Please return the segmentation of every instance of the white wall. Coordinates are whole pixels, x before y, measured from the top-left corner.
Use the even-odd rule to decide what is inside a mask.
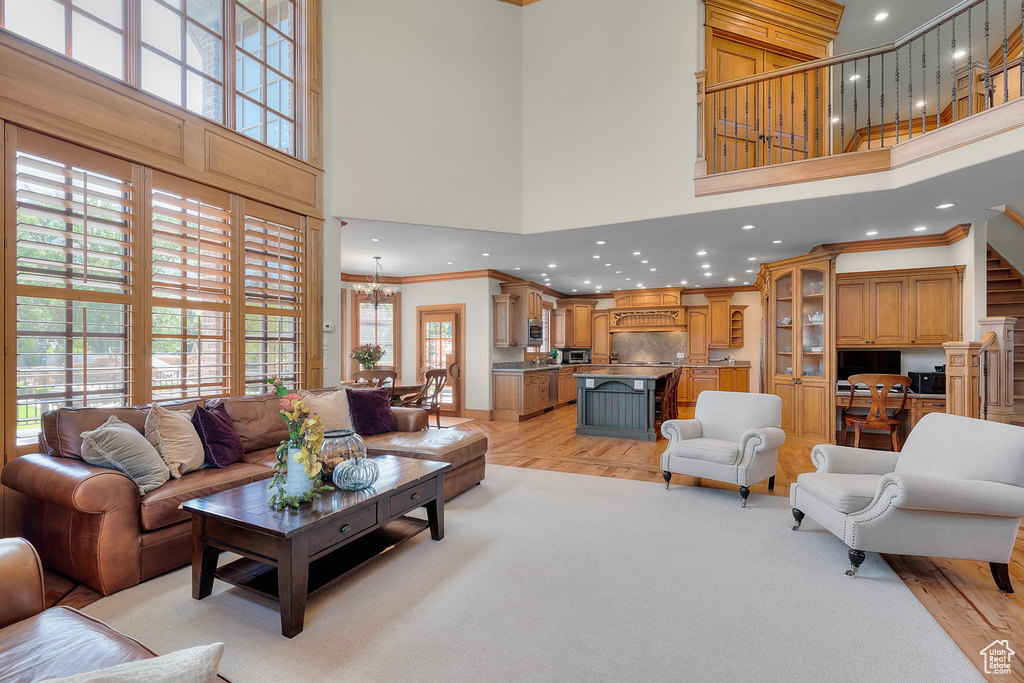
[[[523,219],[526,232],[605,224],[679,214],[693,198],[696,118],[694,73],[703,59],[703,4],[698,0],[551,0],[528,6],[523,13]]]
[[[988,221],[987,241],[1003,258],[1019,272],[1024,272],[1024,229],[1003,215],[1000,215]]]
[[[491,410],[491,381],[493,310],[492,293],[499,293],[496,282],[487,278],[402,285],[401,332],[402,374],[408,376],[416,372],[418,339],[416,317],[416,307],[446,304],[465,304],[466,315],[465,326],[466,346],[463,367],[466,395],[463,407],[472,410]]]
[[[502,231],[521,230],[521,18],[522,8],[492,0],[328,0],[323,3],[325,90],[324,101],[325,163],[331,184],[325,213],[340,217]]]

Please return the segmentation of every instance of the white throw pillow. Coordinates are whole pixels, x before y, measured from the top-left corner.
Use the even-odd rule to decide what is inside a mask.
[[[310,413],[319,415],[325,431],[338,430],[353,430],[347,393],[343,389],[323,393],[315,394],[304,390],[299,392],[305,406],[309,409]]]
[[[205,453],[201,439],[191,421],[191,411],[173,411],[158,405],[153,405],[145,421],[145,436],[154,447],[166,464],[172,478],[179,478],[185,473],[200,469],[205,466]]]
[[[104,669],[57,679],[48,679],[40,683],[214,683],[217,679],[217,671],[224,649],[223,642],[176,651],[167,655],[117,665]]]

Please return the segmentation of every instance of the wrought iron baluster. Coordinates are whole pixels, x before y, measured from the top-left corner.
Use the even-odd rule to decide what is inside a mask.
[[[1021,61],[1018,66],[1020,81],[1020,86],[1019,97],[1024,97],[1024,49],[1022,49]],[[1024,27],[1024,0],[1021,0],[1021,13],[1022,27]]]
[[[881,91],[880,94],[880,147],[885,148],[885,134],[884,130],[885,124],[885,90],[884,92],[885,80],[884,51],[880,56]]]
[[[734,170],[739,170],[738,157],[738,88],[733,88],[734,96],[734,138],[733,142],[734,150]]]
[[[808,158],[808,115],[807,110],[808,104],[807,71],[802,72],[802,79],[804,90],[804,94],[802,102],[804,131],[803,134],[803,143],[804,159]]]
[[[820,70],[815,70],[814,75],[815,84],[814,91],[814,119],[815,123],[814,150],[814,157],[820,156],[820,137],[819,133],[821,121],[820,120]]]
[[[1008,102],[1008,40],[1007,17],[1007,0],[1003,0],[1003,39],[1002,46],[1003,68],[1003,85],[1004,103]]]
[[[982,394],[981,398],[982,404],[982,419],[987,421],[988,409],[988,395],[989,363],[989,351],[986,350],[984,354],[983,365],[983,371]]]
[[[828,102],[827,107],[828,137],[828,155],[831,156],[834,152],[834,148],[833,118],[833,104],[834,100],[833,85],[833,66],[828,67]]]
[[[767,92],[767,131],[764,139],[766,155],[767,165],[772,165],[772,159],[771,141],[772,133],[772,90],[771,79],[766,80]]]
[[[723,151],[723,172],[728,170],[727,156],[728,142],[727,128],[728,124],[728,110],[727,91],[723,91],[723,115],[722,119],[723,123],[723,133],[722,137]]]
[[[790,123],[790,128],[791,156],[790,161],[795,160],[795,78],[795,73],[791,74],[790,97],[791,112]]]
[[[899,144],[900,128],[900,90],[899,86],[900,76],[900,69],[899,50],[897,50],[895,54],[896,63],[895,70],[895,98],[896,96],[895,108],[896,143]],[[883,123],[884,121],[884,112],[883,114]],[[883,72],[883,79],[884,77],[884,70]]]
[[[936,128],[941,127],[941,112],[942,114],[941,100],[941,24],[936,27],[936,64],[935,68],[936,84]]]
[[[845,61],[841,65],[840,95],[841,105],[840,123],[841,137],[840,153],[845,153],[845,81]]]
[[[779,136],[778,159],[779,163],[783,163],[783,147],[784,143],[783,139],[784,133],[784,113],[783,90],[783,78],[781,75],[778,80],[779,81],[778,98],[778,132]]]
[[[868,145],[868,149],[871,149],[872,124],[871,121],[871,77],[870,68],[871,70],[870,54],[867,59],[866,87],[867,95],[867,123]]]
[[[854,60],[853,67],[853,76],[851,76],[853,86],[853,103],[854,123],[852,135],[852,140],[855,152],[857,148],[857,138],[859,131],[858,102],[858,82],[859,78],[857,60]]]
[[[913,59],[912,52],[913,40],[907,44],[908,50],[908,119],[908,139],[912,139],[913,135],[913,92]]]
[[[761,166],[760,143],[761,130],[760,109],[760,102],[761,84],[755,84],[754,96],[755,98],[755,126],[754,135],[756,136],[754,141],[755,165],[757,167]]]
[[[718,116],[718,109],[717,104],[718,94],[717,90],[713,95],[713,106],[714,118],[712,122],[713,126],[712,144],[713,156],[713,165],[712,163],[713,172],[718,172],[717,159],[717,132],[718,124],[717,120]]]
[[[922,56],[921,60],[922,80],[922,133],[927,131],[926,119],[927,107],[926,97],[927,67],[927,60],[926,56],[927,52],[925,37],[926,36],[922,35]]]
[[[952,57],[951,64],[952,87],[951,96],[951,100],[952,120],[954,123],[957,119],[957,99],[956,56],[956,29],[955,25],[956,17],[955,14],[951,19],[951,27],[952,31],[951,42],[951,53]]]
[[[744,120],[745,130],[744,139],[745,157],[744,168],[750,168],[750,156],[749,152],[750,136],[751,132],[749,122],[749,84],[744,84]]]
[[[994,99],[992,95],[991,72],[991,66],[989,61],[990,51],[990,31],[989,8],[989,0],[985,0],[985,21],[984,25],[985,45],[985,75],[986,79],[985,92],[986,109],[990,107],[994,104]]]
[[[973,38],[973,26],[972,21],[973,5],[968,10],[968,82],[969,93],[968,102],[968,117],[973,115],[974,90],[975,86],[974,67],[972,42]],[[1024,0],[1022,0],[1022,9],[1024,9]]]

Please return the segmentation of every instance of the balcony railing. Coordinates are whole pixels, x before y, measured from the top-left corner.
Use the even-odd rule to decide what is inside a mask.
[[[894,43],[717,84],[705,85],[705,72],[698,73],[698,175],[722,173],[892,146],[1016,99],[1024,89],[1024,72],[1021,68],[1023,1],[1018,8],[1004,0],[967,0]]]

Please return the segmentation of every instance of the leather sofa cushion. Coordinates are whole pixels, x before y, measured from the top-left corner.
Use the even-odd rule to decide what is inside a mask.
[[[449,429],[414,432],[392,432],[364,437],[369,455],[393,454],[402,456],[449,463],[455,468],[484,455],[487,449],[487,440],[484,435],[473,432]]]
[[[277,464],[277,446],[271,446],[254,452],[246,453],[243,457],[241,462],[264,466],[270,468]]]
[[[732,465],[737,463],[739,459],[739,444],[735,441],[729,441],[707,438],[698,438],[679,441],[672,451],[672,456],[689,458],[727,465]]]
[[[798,487],[805,493],[816,498],[837,511],[848,514],[865,509],[873,501],[882,477],[879,475],[865,474],[806,473],[798,476]]]
[[[191,514],[177,508],[183,502],[246,484],[272,476],[272,471],[265,466],[239,462],[224,468],[207,468],[189,473],[178,479],[172,479],[159,488],[148,493],[141,498],[141,525],[144,530],[154,530],[189,519]]]
[[[243,452],[248,453],[272,446],[276,447],[288,437],[287,425],[280,415],[280,401],[274,392],[260,395],[214,399],[207,403],[208,409],[221,404],[228,414],[242,442]]]
[[[143,435],[145,431],[145,422],[149,412],[149,405],[123,407],[63,407],[53,411],[47,411],[42,418],[42,428],[40,445],[43,452],[50,455],[81,459],[81,433],[97,429],[111,416],[115,416],[120,420],[136,428]],[[162,402],[159,404],[172,410],[191,410],[201,401],[193,400]]]
[[[64,677],[105,668],[117,664],[149,658],[156,654],[139,642],[111,628],[102,622],[69,607],[55,607],[0,630],[0,681],[7,683],[28,683],[49,678]]]

